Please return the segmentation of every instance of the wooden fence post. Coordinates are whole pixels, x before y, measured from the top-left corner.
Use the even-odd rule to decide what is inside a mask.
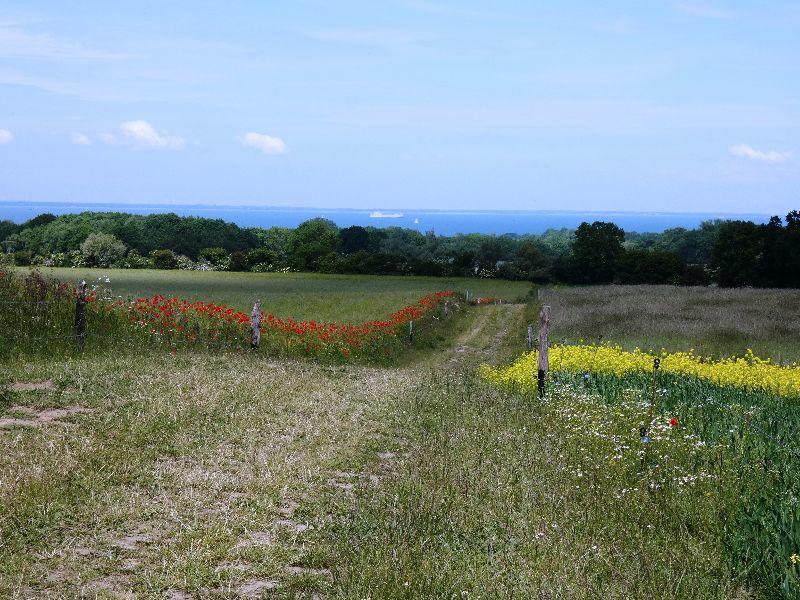
[[[447,300],[445,300],[444,305],[444,316],[445,318],[449,318],[450,316],[449,305],[449,301]]]
[[[261,333],[260,329],[261,319],[261,309],[260,300],[257,300],[254,305],[251,314],[251,328],[252,332],[251,345],[251,349],[255,351],[259,350]]]
[[[412,320],[410,321],[409,322],[409,341],[413,343],[414,327],[414,321]]]
[[[533,328],[531,324],[530,323],[527,327],[527,351],[531,351],[533,347]]]
[[[77,289],[74,331],[77,346],[79,351],[83,351],[85,343],[86,325],[85,309],[86,301],[86,281],[82,280]]]
[[[539,317],[539,329],[538,348],[539,352],[538,361],[538,393],[540,398],[544,398],[545,392],[546,377],[549,371],[549,352],[548,339],[550,319],[550,306],[544,305],[541,309]]]

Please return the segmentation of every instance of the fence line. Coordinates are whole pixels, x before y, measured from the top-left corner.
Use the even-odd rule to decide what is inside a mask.
[[[79,351],[83,350],[86,338],[120,340],[119,336],[100,332],[87,330],[87,319],[86,306],[88,302],[86,294],[86,281],[81,281],[76,291],[74,310],[75,318],[71,335],[6,336],[5,340],[12,343],[27,341],[41,342],[70,340],[74,341]],[[184,338],[174,339],[172,335],[146,334],[147,341],[159,345],[169,342],[177,347],[185,346],[226,348],[235,349],[249,342],[252,350],[258,350],[261,339],[262,316],[260,301],[256,301],[250,316],[250,332],[239,339],[229,340],[224,337],[215,339],[204,337],[194,340]],[[408,344],[414,343],[414,333],[422,333],[432,330],[439,321],[449,320],[454,310],[461,310],[459,303],[446,300],[430,313],[431,319],[421,324],[408,320]],[[45,300],[0,300],[3,304],[34,305],[65,304],[70,298],[64,298]],[[395,334],[402,338],[402,322]],[[146,333],[150,325],[141,329]],[[441,317],[436,313],[441,312]]]

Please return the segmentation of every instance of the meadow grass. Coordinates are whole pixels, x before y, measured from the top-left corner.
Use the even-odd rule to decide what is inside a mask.
[[[525,298],[531,289],[531,283],[486,279],[353,275],[331,275],[308,273],[249,273],[148,270],[42,268],[42,273],[73,283],[84,279],[90,284],[108,276],[113,294],[125,297],[152,296],[157,294],[226,304],[249,313],[256,299],[260,299],[264,312],[283,318],[310,319],[348,323],[358,323],[381,318],[431,292],[452,290],[462,294],[469,289],[473,297],[499,297],[509,301]]]
[[[637,347],[658,352],[663,348],[672,351],[695,349],[703,356],[742,356],[747,349],[752,349],[756,355],[785,363],[800,361],[800,290],[743,289],[661,286],[613,286],[551,287],[541,290],[540,301],[552,306],[552,341],[566,339],[570,344],[582,340],[595,343],[601,335],[603,341],[617,343],[629,350]]]
[[[470,370],[447,377],[435,373],[401,405],[393,424],[405,445],[397,449],[399,458],[383,487],[361,489],[356,510],[344,513],[328,533],[334,561],[333,596],[344,598],[748,598],[754,596],[744,583],[735,580],[725,556],[723,516],[734,498],[729,489],[719,495],[729,476],[718,478],[712,469],[717,453],[660,423],[661,438],[652,454],[652,477],[642,476],[638,451],[619,448],[638,446],[636,430],[648,407],[638,397],[612,408],[600,397],[564,387],[543,402],[529,395],[507,393],[478,382]],[[697,471],[698,464],[707,476],[681,484],[683,474]]]
[[[647,416],[650,385],[645,375],[628,380],[567,378],[541,402],[530,393],[491,386],[476,373],[479,363],[505,364],[524,351],[526,324],[535,320],[537,303],[468,307],[438,331],[436,344],[425,344],[380,367],[300,361],[261,354],[179,348],[175,354],[145,345],[89,347],[82,356],[44,352],[0,364],[0,597],[114,597],[129,594],[144,598],[257,597],[328,598],[744,598],[793,597],[798,579],[790,555],[800,552],[792,501],[799,479],[792,453],[799,422],[786,404],[744,392],[734,398],[684,380],[660,380],[648,472],[644,474],[638,429]],[[473,288],[474,295],[503,296],[504,282],[486,281],[499,287]],[[40,318],[36,311],[2,322],[10,331],[19,320]],[[362,289],[341,290],[343,302],[357,302]],[[316,276],[296,276],[302,289],[317,285]],[[668,425],[671,415],[680,419],[679,429]],[[385,285],[377,276],[363,286]],[[388,278],[413,284],[422,278]],[[401,288],[385,290],[399,299]],[[297,289],[283,299],[303,297]]]
[[[3,450],[0,459],[0,597],[116,597],[129,593],[148,598],[248,595],[248,590],[278,588],[283,597],[306,597],[327,585],[329,560],[309,551],[308,538],[329,526],[330,502],[337,502],[358,476],[347,471],[369,448],[381,449],[384,417],[414,381],[409,371],[352,367],[331,367],[233,354],[158,354],[137,360],[110,354],[62,360],[34,360],[7,367],[0,381],[2,416],[40,423],[0,428]],[[47,382],[35,390],[12,384],[19,382]]]

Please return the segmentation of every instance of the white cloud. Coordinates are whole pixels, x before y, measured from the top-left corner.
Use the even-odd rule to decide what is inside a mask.
[[[678,12],[689,16],[712,19],[725,20],[737,19],[741,14],[736,12],[705,3],[685,2],[674,4],[674,9]]]
[[[766,151],[759,151],[746,144],[742,143],[732,146],[730,149],[731,154],[741,157],[760,162],[774,164],[786,162],[790,158],[791,154],[787,152],[782,153],[774,150]]]
[[[286,152],[287,148],[285,142],[280,138],[271,136],[267,134],[263,134],[254,132],[248,132],[238,138],[242,144],[256,149],[266,154],[282,154]]]
[[[142,120],[121,122],[119,136],[108,133],[102,133],[99,137],[104,143],[111,144],[123,143],[137,149],[181,149],[185,143],[183,138],[169,135],[165,132],[157,131],[149,122]]]
[[[79,133],[72,134],[72,142],[77,145],[91,145],[91,140],[87,135]]]
[[[0,145],[8,144],[12,142],[14,138],[13,134],[9,131],[5,129],[0,129]]]

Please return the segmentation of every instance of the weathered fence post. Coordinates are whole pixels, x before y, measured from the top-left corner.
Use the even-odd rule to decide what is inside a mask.
[[[447,300],[445,300],[444,305],[444,314],[445,318],[450,318],[449,301]]]
[[[260,331],[261,315],[261,309],[260,300],[257,300],[254,305],[251,314],[251,327],[252,331],[251,348],[253,351],[257,351],[260,345],[261,329]]]
[[[84,280],[78,285],[76,297],[76,305],[74,331],[77,346],[80,351],[83,351],[85,343],[86,325],[85,309],[86,301],[86,281]]]
[[[527,351],[531,351],[533,347],[533,328],[531,324],[530,323],[527,327]]]
[[[466,290],[465,299],[468,304],[470,301],[470,291],[468,290]]]
[[[413,342],[414,328],[414,321],[412,320],[410,321],[409,322],[409,342]]]
[[[539,351],[538,362],[538,393],[540,398],[544,398],[545,392],[546,377],[549,371],[549,352],[548,339],[550,319],[550,306],[544,305],[541,309],[539,317],[539,330],[538,347]]]

